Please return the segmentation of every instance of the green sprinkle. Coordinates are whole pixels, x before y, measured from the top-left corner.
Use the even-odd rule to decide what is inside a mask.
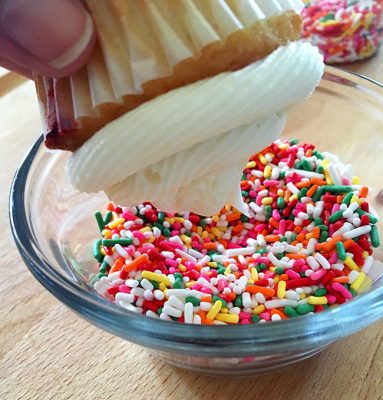
[[[356,297],[358,293],[353,289],[349,287],[348,289],[354,298],[355,297]]]
[[[313,154],[317,159],[323,160],[324,158],[324,157],[321,153],[316,150],[315,151],[314,149]]]
[[[106,276],[106,274],[104,273],[98,273],[97,275],[98,279],[102,279],[101,278]]]
[[[327,294],[327,290],[324,288],[320,288],[318,289],[314,292],[314,296],[317,297],[321,297],[326,295]]]
[[[200,304],[200,300],[197,298],[190,296],[189,296],[185,298],[185,302],[188,303],[192,303],[194,307],[195,306],[199,306]]]
[[[234,301],[234,306],[237,307],[242,308],[243,306],[242,297],[240,294],[239,297],[238,295]]]
[[[242,196],[246,198],[249,196],[249,192],[245,191],[241,191]]]
[[[93,256],[97,261],[101,263],[102,262],[104,257],[101,252],[101,247],[102,239],[98,239],[100,240],[96,240],[93,245]]]
[[[182,279],[177,278],[176,280],[175,278],[175,281],[173,285],[173,288],[178,289],[183,289],[184,287],[184,285]]]
[[[306,171],[312,172],[313,170],[311,165],[309,161],[305,158],[303,158],[301,162],[302,164],[302,169]]]
[[[376,248],[380,246],[380,242],[378,230],[376,225],[372,225],[370,234],[372,246],[375,248]]]
[[[347,194],[342,201],[342,204],[346,204],[348,207],[350,204],[350,202],[354,194],[351,192]]]
[[[367,214],[369,217],[371,224],[376,224],[378,221],[378,219],[373,215],[369,213],[362,210],[363,209],[358,208],[356,211],[357,214],[361,217],[363,215]]]
[[[159,212],[157,215],[157,219],[160,224],[162,224],[163,220],[164,222],[165,214],[163,212]]]
[[[154,225],[153,226],[161,230],[161,232],[163,231],[164,227],[161,223],[157,222],[156,222],[152,224]]]
[[[133,242],[134,241],[130,238],[120,238],[116,239],[103,239],[102,241],[102,245],[105,246],[114,246],[117,244],[121,245],[122,246],[128,246],[132,244]]]
[[[284,208],[285,204],[283,197],[278,197],[277,201],[277,205],[278,209],[280,209]]]
[[[164,228],[162,233],[164,233],[162,234],[166,237],[170,237],[171,233],[169,229],[168,228]]]
[[[294,308],[290,306],[286,306],[285,308],[284,306],[284,313],[289,317],[297,317],[299,315]]]
[[[268,206],[265,206],[264,210],[266,219],[269,219],[272,215],[272,207],[270,205],[266,205]]]
[[[316,170],[316,172],[320,174],[324,174],[325,172],[325,170],[323,166],[319,165]]]
[[[280,239],[281,242],[287,242],[287,238],[284,236],[283,235]]]
[[[176,272],[173,274],[176,279],[182,279],[183,277],[181,273],[177,272]]]
[[[337,211],[331,215],[328,219],[330,223],[334,223],[343,217],[343,211]]]
[[[268,251],[264,248],[257,250],[257,254],[258,252],[261,256],[262,255],[266,253]]]
[[[284,179],[285,178],[285,174],[287,174],[283,171],[281,171],[279,175],[279,179]]]
[[[308,304],[299,304],[296,309],[297,313],[301,315],[302,315],[306,314],[310,312],[314,312],[315,308],[314,305]]]
[[[335,20],[335,14],[333,13],[328,13],[328,14],[320,18],[320,22],[325,22],[333,20]]]
[[[280,260],[284,257],[284,253],[277,253],[279,254],[275,254],[276,258],[279,260]]]
[[[318,228],[322,231],[328,231],[328,226],[323,224],[322,225],[318,225]]]
[[[342,261],[345,261],[346,257],[347,257],[346,252],[344,247],[343,242],[340,241],[336,243],[336,249],[338,258]]]
[[[306,188],[302,188],[300,192],[299,197],[301,198],[306,196],[308,191],[308,188],[304,187]]]
[[[322,225],[324,223],[322,218],[318,217],[319,218],[315,218],[314,222],[316,226]]]
[[[253,323],[257,323],[259,322],[261,318],[257,315],[253,315],[252,318],[251,317]]]
[[[220,275],[224,275],[224,274],[226,270],[225,268],[218,268],[217,270],[217,274]],[[258,272],[260,272],[259,270]]]
[[[326,242],[329,236],[327,231],[321,231],[320,237],[319,239],[319,243],[323,243]]]
[[[112,219],[113,215],[111,211],[108,211],[105,215],[104,221],[104,225],[107,225]]]
[[[152,285],[153,285],[154,289],[158,289],[159,287],[159,283],[157,281],[149,280]]]
[[[297,235],[294,231],[291,236],[291,242],[294,242],[296,240],[297,236]]]
[[[353,191],[351,186],[341,185],[324,185],[319,188],[316,192],[313,197],[313,202],[319,201],[324,192],[329,192],[337,194],[346,193]]]
[[[104,230],[105,226],[104,220],[101,213],[98,210],[94,215],[99,229],[101,233]]]
[[[275,268],[274,272],[276,273],[274,274],[281,275],[284,273],[284,268],[282,267],[278,267],[276,268]]]
[[[299,143],[299,139],[295,138],[291,139],[289,142],[290,146],[293,146]]]
[[[264,263],[260,263],[262,264],[259,264],[259,266],[261,270],[262,271],[266,269],[267,267],[268,266]]]
[[[109,264],[105,261],[105,258],[102,262],[102,263],[99,269],[99,273],[106,273],[108,268],[109,268]]]
[[[213,301],[215,302],[217,301],[221,301],[222,303],[222,307],[227,307],[227,302],[225,300],[218,296],[214,295],[215,296],[212,296]]]
[[[242,214],[240,218],[241,222],[244,222],[245,223],[249,221],[249,219],[246,215]]]

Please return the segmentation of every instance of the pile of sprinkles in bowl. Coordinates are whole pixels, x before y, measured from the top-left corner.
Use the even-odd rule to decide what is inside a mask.
[[[377,51],[381,43],[382,37],[382,26],[383,0],[305,0],[306,5],[302,12],[303,22],[303,37],[309,39],[314,45],[318,46],[323,55],[326,63],[339,63],[352,62],[369,57]]]
[[[217,216],[204,217],[188,212],[174,214],[161,212],[148,203],[132,207],[123,207],[110,203],[104,217],[99,211],[95,215],[102,237],[94,243],[94,255],[100,264],[98,275],[91,278],[91,284],[97,292],[118,305],[131,311],[164,320],[195,324],[248,324],[292,318],[302,315],[321,312],[351,299],[366,287],[370,280],[368,273],[373,263],[373,248],[380,246],[377,225],[377,217],[367,201],[368,188],[360,185],[358,178],[353,176],[351,165],[343,165],[337,157],[329,153],[320,153],[312,144],[298,144],[297,140],[287,141],[278,140],[251,158],[245,168],[241,182],[242,194],[248,209],[248,216],[241,214],[230,206],[225,206]]]

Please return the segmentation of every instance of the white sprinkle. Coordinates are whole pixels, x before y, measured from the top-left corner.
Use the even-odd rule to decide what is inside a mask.
[[[316,245],[318,242],[318,240],[314,238],[311,238],[308,243],[306,251],[307,254],[311,254],[314,253]]]
[[[322,201],[318,201],[316,204],[316,206],[313,213],[313,218],[319,218],[323,211],[324,206],[324,202]]]
[[[135,287],[131,290],[131,294],[132,294],[137,297],[144,297],[144,295],[145,289],[137,287]]]
[[[246,292],[245,292],[243,293],[242,294],[242,299],[243,307],[250,307],[251,305],[251,298],[250,293]]]
[[[277,254],[282,253],[286,250],[285,249],[283,245],[277,246],[279,245],[275,245],[271,247],[270,250],[273,254]]]
[[[292,194],[299,194],[300,192],[300,190],[295,186],[293,182],[288,182],[286,186],[290,190]]]
[[[118,304],[120,306],[130,311],[137,313],[139,312],[138,308],[137,308],[133,305],[129,303],[120,301]]]
[[[371,230],[371,226],[369,225],[365,225],[349,231],[344,233],[343,236],[344,239],[352,239],[365,234],[369,233]]]
[[[145,315],[152,318],[158,319],[159,317],[160,316],[151,310],[147,310]]]
[[[178,318],[182,316],[182,311],[178,309],[173,307],[168,304],[165,303],[164,307],[163,308],[163,313],[167,314],[169,316]]]
[[[192,262],[196,263],[197,261],[197,259],[191,255],[186,252],[183,251],[177,248],[175,251],[181,256],[186,259]]]
[[[356,280],[360,273],[358,271],[354,270],[353,270],[351,271],[350,272],[348,276],[349,279],[349,283],[351,284]]]
[[[320,265],[314,257],[310,256],[308,257],[307,257],[306,261],[308,265],[311,269],[315,271],[315,270],[319,269]]]
[[[333,233],[332,237],[334,237],[342,235],[346,232],[349,231],[354,228],[353,224],[349,223],[350,222],[345,222],[344,225],[335,232]]]
[[[263,212],[263,209],[254,202],[250,202],[249,205],[249,206],[255,213],[260,214]]]
[[[208,311],[212,308],[212,304],[208,302],[201,302],[200,305],[201,310],[204,311]]]
[[[320,253],[316,253],[314,256],[315,260],[325,269],[330,269],[331,267],[331,266],[327,259]]]
[[[310,276],[314,271],[311,269],[307,269],[305,272],[305,276],[307,277],[311,277]]]
[[[136,303],[135,303],[137,307],[138,308],[143,306],[145,299],[144,297],[139,297],[136,301]]]
[[[171,317],[163,312],[160,314],[160,319],[163,320],[170,321],[174,321],[170,318]]]
[[[370,271],[374,260],[372,256],[368,256],[365,260],[365,263],[363,267],[362,268],[362,272],[365,272],[363,273],[368,274]]]
[[[271,316],[271,320],[274,321],[280,321],[282,319],[280,315],[276,314],[274,314]]]
[[[229,314],[239,315],[241,311],[242,310],[238,307],[233,307],[229,309]]]
[[[286,291],[285,295],[286,299],[298,301],[300,300],[300,296],[293,290],[290,290]]]
[[[144,289],[152,291],[154,288],[151,282],[145,278],[141,280],[141,285]]]
[[[296,300],[284,299],[276,299],[274,300],[270,300],[265,302],[264,304],[267,310],[268,309],[279,308],[287,306],[295,307],[299,304],[298,303]]]
[[[230,258],[233,257],[235,257],[241,255],[245,256],[254,254],[254,248],[252,247],[243,247],[245,248],[240,248],[230,249],[226,250],[226,251],[225,255]]]
[[[256,301],[257,299],[258,303],[263,303],[261,304],[265,303],[266,300],[263,294],[261,293],[256,293]]]
[[[294,169],[290,169],[286,174],[287,177],[292,176],[294,172],[295,173],[298,174],[303,177],[308,178],[317,178],[323,180],[325,175],[309,171]]]
[[[343,183],[336,168],[333,163],[329,163],[327,168],[331,178],[333,181],[335,185],[342,185]]]
[[[267,257],[272,264],[277,267],[281,267],[285,268],[287,267],[287,263],[277,259],[273,253],[269,253]]]
[[[193,322],[193,324],[198,325],[202,324],[201,323],[201,317],[197,314],[198,315],[194,315]]]
[[[262,247],[266,246],[266,241],[263,235],[259,234],[257,236],[257,240],[259,244],[260,247]]]
[[[188,324],[192,324],[193,322],[193,304],[191,303],[186,303],[184,307],[184,322]]]
[[[188,253],[192,256],[199,260],[203,259],[205,256],[205,255],[193,249],[188,249]]]
[[[342,271],[344,268],[344,264],[338,263],[334,264],[333,263],[331,268],[335,270]]]
[[[144,297],[146,300],[151,301],[153,300],[154,296],[151,290],[147,289],[146,291],[145,289]]]
[[[115,296],[115,301],[117,302],[124,301],[122,302],[132,303],[134,302],[134,298],[135,298],[133,294],[124,293],[122,292],[118,292]]]
[[[164,293],[162,291],[157,289],[157,290],[154,291],[154,296],[156,300],[163,300],[164,298]]]

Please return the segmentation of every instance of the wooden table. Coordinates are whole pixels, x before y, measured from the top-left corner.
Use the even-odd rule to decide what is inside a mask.
[[[260,377],[246,378],[213,378],[200,376],[166,365],[149,355],[139,347],[112,336],[94,327],[78,317],[60,303],[32,277],[18,254],[11,235],[8,221],[7,198],[12,177],[24,154],[40,132],[39,114],[34,92],[33,84],[14,74],[5,75],[0,70],[0,199],[3,206],[0,210],[0,263],[1,267],[0,294],[2,300],[0,326],[0,399],[8,400],[25,399],[104,399],[204,399],[208,400],[223,399],[289,399],[374,400],[383,399],[383,322],[378,323],[365,330],[330,347],[319,355],[282,372]],[[351,69],[383,81],[383,52],[377,57],[367,62],[354,65]]]

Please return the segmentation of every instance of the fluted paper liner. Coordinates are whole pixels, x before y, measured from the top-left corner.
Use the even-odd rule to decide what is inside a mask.
[[[279,46],[300,37],[301,17],[293,10],[299,10],[300,0],[111,0],[107,1],[85,0],[93,17],[98,33],[98,43],[88,63],[78,72],[67,78],[53,79],[36,76],[36,87],[45,123],[46,147],[74,150],[103,126],[115,118],[149,100],[170,90],[224,71],[237,70],[269,54]]]

